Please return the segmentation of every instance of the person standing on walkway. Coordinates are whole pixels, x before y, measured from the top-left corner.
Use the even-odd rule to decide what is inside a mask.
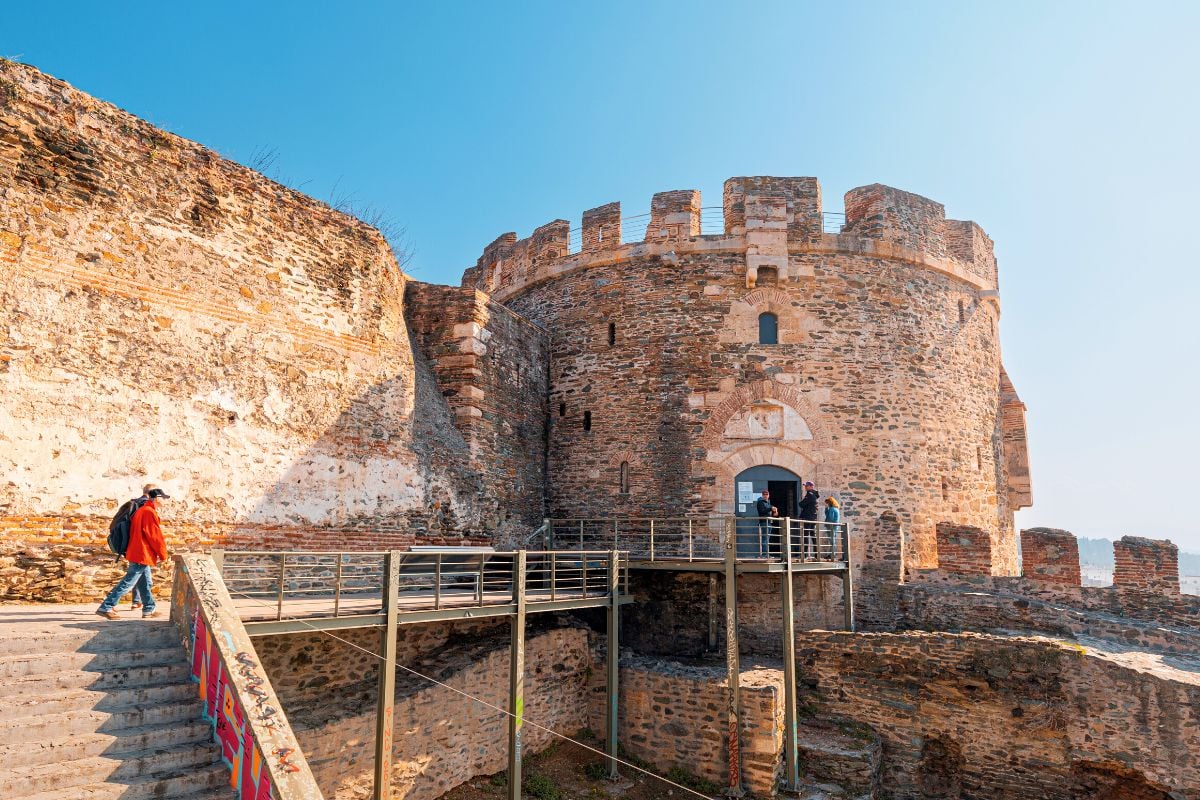
[[[152,592],[152,568],[166,559],[168,554],[161,528],[157,504],[170,497],[161,489],[154,487],[147,492],[148,499],[135,513],[131,520],[129,544],[125,556],[128,562],[126,574],[109,593],[95,613],[101,616],[113,620],[121,618],[114,608],[124,595],[135,589],[141,594],[143,618],[158,616]]]
[[[131,598],[131,607],[134,611],[142,607],[147,603],[145,599],[149,592],[149,586],[144,575],[135,584]],[[146,484],[143,488],[143,492],[141,496],[133,500],[139,507],[148,501],[150,491],[158,487],[154,484]]]
[[[817,554],[816,549],[816,527],[815,523],[818,518],[818,503],[819,493],[811,480],[803,483],[804,495],[799,504],[799,518],[806,523],[803,526],[803,548],[805,560],[813,559]]]
[[[755,504],[759,541],[758,553],[759,557],[766,557],[769,543],[769,519],[773,508],[770,501],[770,493],[768,489],[764,489]]]
[[[824,521],[827,523],[836,523],[840,522],[840,504],[833,496],[828,496],[825,502]]]

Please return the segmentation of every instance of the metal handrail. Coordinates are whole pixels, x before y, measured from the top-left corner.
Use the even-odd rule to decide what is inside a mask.
[[[404,611],[418,611],[485,607],[510,604],[519,553],[524,553],[524,581],[533,602],[607,597],[614,555],[612,550],[575,548],[529,551],[507,551],[466,553],[397,551],[377,553],[322,551],[213,551],[224,580],[236,597],[273,597],[275,620],[283,620],[286,601],[328,601],[315,615],[338,617],[377,612],[377,607],[364,611],[383,595],[386,573],[384,565],[388,558],[398,559],[398,588]],[[616,555],[616,585],[628,591],[628,554]],[[376,563],[363,563],[363,555],[370,556]],[[350,601],[358,601],[358,609],[346,607]]]
[[[848,525],[844,522],[833,523],[782,517],[713,516],[704,518],[688,517],[555,518],[549,520],[550,546],[563,548],[610,547],[629,553],[631,561],[654,562],[715,562],[723,559],[727,531],[733,530],[738,560],[756,560],[782,563],[784,559],[780,545],[785,530],[788,534],[792,562],[842,564],[848,561]]]

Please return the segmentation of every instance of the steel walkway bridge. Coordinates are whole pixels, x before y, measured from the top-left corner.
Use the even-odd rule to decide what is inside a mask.
[[[547,519],[532,538],[544,549],[497,552],[487,547],[414,547],[404,551],[213,551],[213,558],[250,636],[374,627],[381,628],[381,662],[377,721],[374,799],[390,799],[391,747],[391,699],[395,686],[397,636],[399,625],[495,617],[511,618],[509,709],[509,789],[512,800],[519,798],[524,668],[525,618],[529,614],[590,608],[606,608],[607,748],[610,775],[616,777],[619,627],[619,608],[632,601],[628,579],[633,569],[710,573],[710,646],[716,646],[717,576],[724,576],[726,660],[729,680],[728,725],[731,794],[741,791],[738,714],[740,670],[736,598],[738,575],[760,573],[780,576],[785,684],[785,789],[799,785],[795,684],[793,577],[798,574],[831,574],[842,578],[846,628],[853,630],[853,601],[847,525],[780,518],[712,517],[690,518]]]

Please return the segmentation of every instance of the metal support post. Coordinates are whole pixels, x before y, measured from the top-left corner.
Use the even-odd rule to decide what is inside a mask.
[[[512,584],[513,601],[515,612],[511,619],[510,677],[509,686],[509,751],[508,766],[509,800],[521,800],[522,792],[521,782],[522,736],[524,706],[523,693],[526,599],[525,587],[527,551],[521,550],[514,554]]]
[[[852,568],[849,545],[848,525],[843,525],[841,534],[844,565],[844,570],[842,574],[843,591],[844,621],[846,630],[853,632],[855,628]]]
[[[795,638],[795,615],[791,539],[790,534],[783,537],[781,544],[784,563],[784,571],[781,578],[783,622],[784,702],[785,754],[784,787],[785,791],[799,791],[798,729],[796,691]]]
[[[728,694],[728,719],[727,738],[729,762],[726,795],[741,798],[744,794],[741,777],[740,726],[739,712],[740,704],[740,658],[737,625],[736,544],[736,532],[733,519],[726,519],[725,570],[725,597],[726,651]]]
[[[286,553],[280,553],[280,559],[277,592],[277,621],[282,620],[282,608],[284,597],[285,588],[286,562]]]
[[[610,552],[608,582],[609,600],[607,626],[607,654],[606,658],[607,682],[607,714],[606,718],[607,752],[609,756],[609,778],[615,780],[619,778],[618,765],[618,723],[619,637],[620,553],[616,549]]]
[[[385,623],[381,638],[382,658],[379,675],[375,745],[375,763],[373,800],[388,800],[392,797],[391,786],[393,727],[393,712],[397,651],[399,572],[401,557],[399,551],[391,551],[385,554],[382,592]]]
[[[707,649],[714,652],[718,645],[718,577],[715,572],[709,574],[708,619],[708,636]]]

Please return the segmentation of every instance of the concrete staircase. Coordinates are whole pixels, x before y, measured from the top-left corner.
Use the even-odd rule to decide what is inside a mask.
[[[235,796],[229,785],[229,773],[212,738],[211,724],[202,717],[197,685],[190,678],[190,668],[174,627],[166,620],[143,620],[121,605],[127,620],[107,621],[94,615],[94,606],[0,606],[0,797],[10,800],[146,800],[157,798],[188,800],[230,800]]]

